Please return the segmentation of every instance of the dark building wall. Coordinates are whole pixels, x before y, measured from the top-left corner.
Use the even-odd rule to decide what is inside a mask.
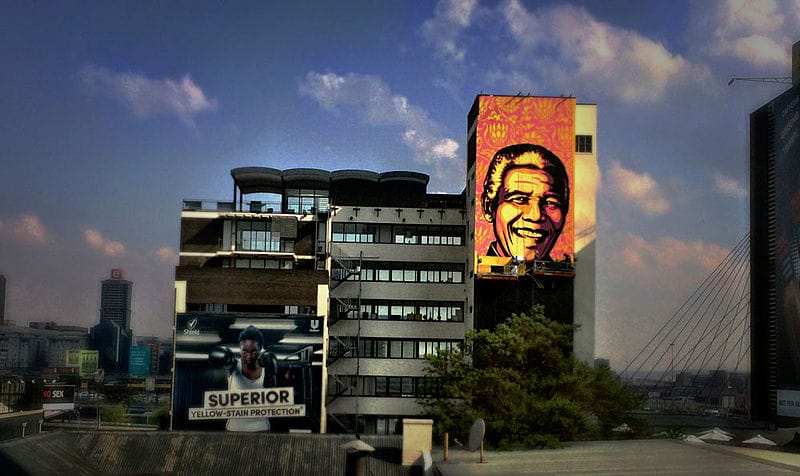
[[[238,269],[228,268],[199,268],[179,265],[176,269],[176,281],[187,281],[187,303],[255,305],[307,305],[316,306],[317,284],[327,284],[327,275],[326,271],[293,270]]]
[[[568,324],[573,324],[573,278],[543,277],[537,277],[547,288],[537,288],[529,277],[516,280],[476,280],[475,289],[476,322],[475,327],[479,329],[493,329],[513,314],[528,313],[534,304],[543,305],[545,314],[549,319]]]
[[[107,372],[114,373],[126,373],[128,369],[131,342],[130,329],[123,329],[111,321],[102,321],[91,329],[91,338],[92,345],[99,353],[99,358],[98,367],[103,369]]]
[[[774,147],[774,119],[771,105],[767,105],[752,113],[750,119],[750,214],[751,320],[751,418],[758,420],[767,420],[775,417],[776,377],[774,361],[776,357],[775,326],[776,317],[775,302],[775,178]]]
[[[183,218],[181,221],[181,251],[188,252],[214,252],[220,250],[221,241],[223,234],[223,220],[216,218],[211,219],[197,218]]]

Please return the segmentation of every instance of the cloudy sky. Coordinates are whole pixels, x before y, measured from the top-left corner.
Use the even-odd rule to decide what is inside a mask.
[[[137,335],[168,335],[172,320],[172,282],[179,238],[179,212],[183,198],[231,199],[230,168],[245,166],[343,168],[420,171],[431,175],[430,191],[459,193],[464,187],[466,115],[477,93],[575,96],[579,102],[598,104],[598,157],[602,181],[598,193],[598,264],[597,353],[621,368],[748,230],[748,114],[788,86],[740,81],[728,87],[730,77],[790,76],[791,46],[800,30],[799,0],[661,1],[596,0],[583,2],[446,0],[437,2],[254,2],[250,5],[225,2],[4,2],[0,9],[0,120],[0,271],[8,280],[6,317],[24,325],[29,320],[52,320],[90,326],[98,321],[99,281],[119,266],[134,283],[133,324]]]

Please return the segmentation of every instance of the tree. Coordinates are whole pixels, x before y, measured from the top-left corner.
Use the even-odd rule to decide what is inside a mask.
[[[561,441],[606,435],[637,405],[638,397],[628,389],[607,369],[595,369],[575,359],[572,353],[572,334],[575,327],[547,319],[544,315],[542,306],[535,306],[530,315],[513,315],[494,330],[469,331],[461,348],[428,356],[428,375],[438,382],[434,396],[419,401],[434,420],[437,434],[448,431],[451,435],[465,437],[476,417],[486,421],[486,442],[496,448],[559,446]]]

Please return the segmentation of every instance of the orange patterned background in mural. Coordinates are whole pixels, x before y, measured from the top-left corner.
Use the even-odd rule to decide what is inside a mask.
[[[515,144],[526,143],[544,146],[560,158],[566,169],[569,176],[570,194],[570,204],[565,223],[560,236],[550,253],[555,260],[566,254],[574,258],[574,198],[575,98],[518,97],[512,96],[480,96],[476,143],[475,246],[475,251],[478,256],[484,256],[489,246],[495,239],[491,223],[485,220],[481,203],[485,174],[494,155],[501,148]]]

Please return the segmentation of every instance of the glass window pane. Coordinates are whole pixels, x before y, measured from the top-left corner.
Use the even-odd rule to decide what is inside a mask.
[[[413,341],[403,341],[403,345],[402,356],[404,359],[408,359],[415,358],[414,354],[415,346]]]
[[[381,339],[376,342],[376,357],[381,358],[388,358],[388,341]]]

